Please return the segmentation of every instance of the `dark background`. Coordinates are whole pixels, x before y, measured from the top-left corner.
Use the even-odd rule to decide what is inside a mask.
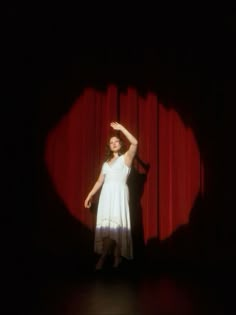
[[[111,8],[108,14],[101,8],[96,8],[91,4],[90,8],[49,7],[44,8],[12,6],[6,10],[2,43],[4,54],[2,58],[3,100],[1,108],[2,142],[2,183],[4,188],[1,211],[2,217],[2,258],[8,285],[25,281],[25,272],[35,276],[40,270],[40,262],[36,262],[40,241],[37,237],[37,222],[42,210],[38,208],[37,199],[38,182],[37,173],[40,141],[47,130],[66,108],[70,96],[72,101],[77,88],[89,84],[101,88],[108,82],[118,83],[121,87],[132,83],[141,90],[152,87],[164,101],[174,100],[176,104],[192,104],[185,110],[194,117],[193,122],[201,149],[206,162],[209,182],[208,189],[208,202],[209,208],[205,219],[209,227],[206,237],[206,249],[213,264],[217,263],[218,269],[225,270],[234,263],[235,247],[234,156],[233,152],[234,146],[235,65],[235,35],[236,30],[234,10],[221,8],[200,8],[160,7],[155,9],[133,8],[128,12],[121,14],[122,8]],[[42,107],[42,100],[44,96],[58,91],[61,106],[50,109]]]

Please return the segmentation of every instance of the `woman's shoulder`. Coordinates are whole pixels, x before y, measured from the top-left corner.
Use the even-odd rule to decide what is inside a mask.
[[[103,167],[109,162],[106,160],[102,162],[102,167]]]
[[[127,155],[127,151],[123,153],[119,156],[123,159],[125,159],[125,158]]]

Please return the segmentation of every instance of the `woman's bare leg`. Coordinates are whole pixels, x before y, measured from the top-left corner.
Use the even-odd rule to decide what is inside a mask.
[[[121,262],[122,258],[121,260],[121,252],[119,244],[116,243],[115,245],[114,254],[114,262],[113,267],[116,268],[118,267]]]
[[[102,254],[99,259],[96,265],[96,270],[101,270],[108,255],[111,249],[113,242],[113,240],[108,237],[107,237],[103,239],[103,250]]]

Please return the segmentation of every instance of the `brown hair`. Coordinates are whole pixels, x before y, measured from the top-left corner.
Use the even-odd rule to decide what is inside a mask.
[[[120,134],[114,134],[110,136],[106,144],[105,149],[105,159],[103,160],[107,161],[110,161],[113,156],[113,152],[110,149],[110,140],[111,138],[116,137],[118,139],[119,139],[121,147],[118,153],[118,155],[121,155],[125,153],[126,151],[126,146],[123,140],[122,139],[119,135]]]

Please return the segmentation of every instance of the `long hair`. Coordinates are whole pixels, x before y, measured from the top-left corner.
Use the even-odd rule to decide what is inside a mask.
[[[108,162],[112,159],[113,155],[113,153],[110,149],[110,139],[114,137],[117,137],[115,138],[119,139],[121,147],[118,153],[118,155],[121,155],[125,153],[126,151],[126,146],[124,142],[120,136],[119,134],[114,134],[110,136],[106,144],[105,149],[105,156],[104,161]]]

